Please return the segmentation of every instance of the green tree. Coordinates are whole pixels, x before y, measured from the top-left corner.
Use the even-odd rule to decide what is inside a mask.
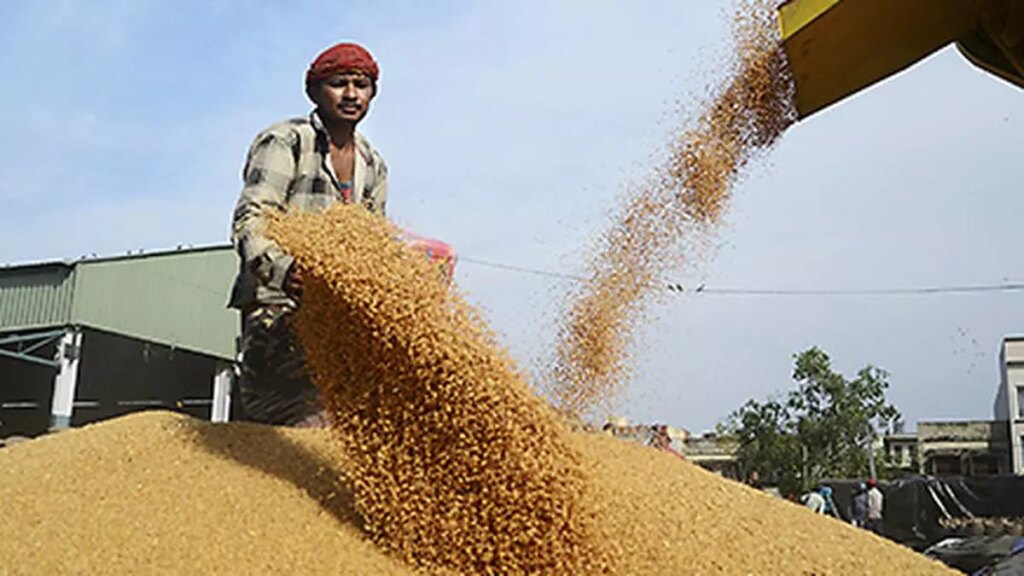
[[[882,431],[891,429],[900,418],[900,412],[886,401],[885,393],[889,386],[886,371],[869,365],[859,371],[854,379],[848,379],[833,370],[829,356],[816,346],[796,355],[793,376],[797,386],[782,399],[772,399],[762,402],[751,400],[729,416],[726,427],[737,439],[740,445],[738,458],[747,471],[757,470],[762,478],[778,484],[784,492],[793,493],[811,488],[823,478],[845,478],[864,477],[869,473],[868,450]]]

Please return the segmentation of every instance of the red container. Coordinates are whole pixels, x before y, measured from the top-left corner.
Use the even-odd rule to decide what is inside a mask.
[[[416,250],[422,253],[431,261],[437,264],[446,280],[450,283],[454,274],[454,269],[457,258],[456,252],[452,246],[442,241],[422,236],[403,230],[398,238]]]

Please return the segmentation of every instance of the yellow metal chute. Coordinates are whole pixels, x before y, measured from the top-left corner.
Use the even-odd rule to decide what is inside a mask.
[[[802,119],[903,69],[954,41],[971,62],[1004,79],[1024,87],[1024,0],[789,0],[779,7],[778,16],[783,42],[797,86],[797,108]]]

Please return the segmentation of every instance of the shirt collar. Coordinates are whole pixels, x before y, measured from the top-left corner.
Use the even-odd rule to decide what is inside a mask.
[[[314,109],[309,116],[311,124],[315,130],[318,134],[322,134],[326,136],[327,134],[326,128],[316,109]]]
[[[315,108],[309,115],[311,124],[317,135],[317,143],[318,147],[322,147],[322,151],[326,151],[329,135],[323,122]],[[364,148],[363,138],[357,129],[354,134],[354,139],[356,148],[366,161],[369,155]]]

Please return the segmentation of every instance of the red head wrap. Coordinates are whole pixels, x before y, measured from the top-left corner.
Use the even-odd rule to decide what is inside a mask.
[[[306,75],[306,85],[312,85],[333,75],[349,71],[360,71],[376,82],[379,76],[379,68],[372,56],[365,48],[353,43],[339,43],[324,51],[313,61]]]

